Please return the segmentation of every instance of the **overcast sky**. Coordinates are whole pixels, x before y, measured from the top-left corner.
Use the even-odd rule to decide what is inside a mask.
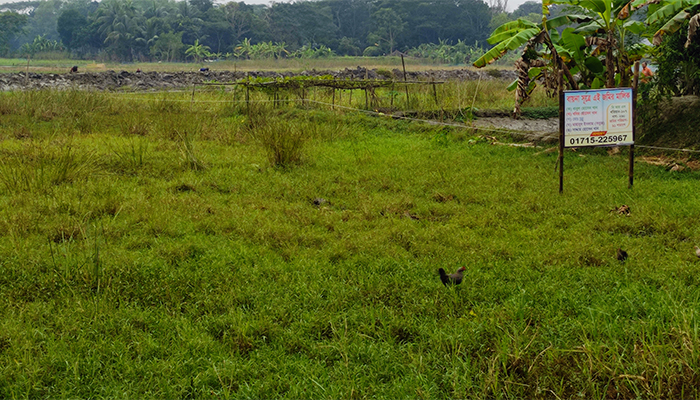
[[[527,0],[508,0],[507,6],[509,11],[512,11]],[[268,0],[241,0],[248,4],[269,4],[272,2]],[[0,0],[0,4],[14,2],[19,0]],[[277,2],[289,2],[294,0],[277,0]],[[220,0],[214,0],[218,3],[223,3],[229,0],[224,1]],[[240,0],[234,0],[237,1],[242,1]]]

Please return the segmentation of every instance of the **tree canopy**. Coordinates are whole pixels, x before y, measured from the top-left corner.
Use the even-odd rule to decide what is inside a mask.
[[[14,29],[13,36],[4,39],[5,51],[17,50],[25,43],[31,43],[38,37],[59,41],[77,57],[90,57],[100,54],[116,61],[153,60],[185,60],[185,50],[195,44],[208,47],[215,56],[241,54],[240,47],[268,44],[282,45],[287,54],[319,51],[341,55],[358,55],[369,49],[376,54],[387,54],[396,50],[405,51],[426,43],[463,43],[478,47],[487,45],[488,27],[494,12],[483,0],[332,0],[273,2],[271,6],[247,4],[243,2],[214,3],[210,0],[103,0],[99,2],[84,0],[45,0],[36,2],[20,2],[3,5],[22,25],[22,29],[8,23],[5,30]]]

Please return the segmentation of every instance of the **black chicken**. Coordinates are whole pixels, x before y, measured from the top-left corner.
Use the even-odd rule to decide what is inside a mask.
[[[624,262],[628,257],[628,253],[620,248],[618,248],[617,251],[617,260]]]
[[[447,274],[443,268],[439,268],[440,279],[445,286],[454,285],[458,285],[462,282],[463,278],[463,272],[467,269],[463,266],[458,269],[455,273],[451,274]]]

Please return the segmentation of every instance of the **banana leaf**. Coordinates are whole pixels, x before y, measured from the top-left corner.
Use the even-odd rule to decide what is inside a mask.
[[[472,64],[477,68],[480,68],[495,61],[502,56],[509,50],[514,50],[527,43],[527,41],[539,33],[539,28],[530,28],[518,32],[517,34],[502,41],[495,46]]]
[[[686,2],[682,0],[672,0],[662,5],[659,9],[652,13],[647,17],[646,23],[650,25],[656,23],[660,21],[664,21],[670,18],[675,18],[679,12],[687,8]]]
[[[687,11],[683,10],[678,12],[675,16],[668,21],[654,34],[653,40],[653,44],[657,45],[661,44],[663,35],[667,34],[671,34],[675,32],[680,29],[684,22],[690,15]]]

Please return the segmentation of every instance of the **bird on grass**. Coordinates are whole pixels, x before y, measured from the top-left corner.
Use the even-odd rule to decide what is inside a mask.
[[[695,248],[695,255],[700,258],[700,247],[697,246],[693,247]]]
[[[463,278],[463,272],[467,269],[462,265],[455,273],[451,274],[447,274],[443,268],[439,268],[440,279],[445,286],[454,285],[458,285],[462,282]]]
[[[628,257],[628,253],[620,248],[618,248],[617,251],[617,260],[622,262],[626,260]]]

